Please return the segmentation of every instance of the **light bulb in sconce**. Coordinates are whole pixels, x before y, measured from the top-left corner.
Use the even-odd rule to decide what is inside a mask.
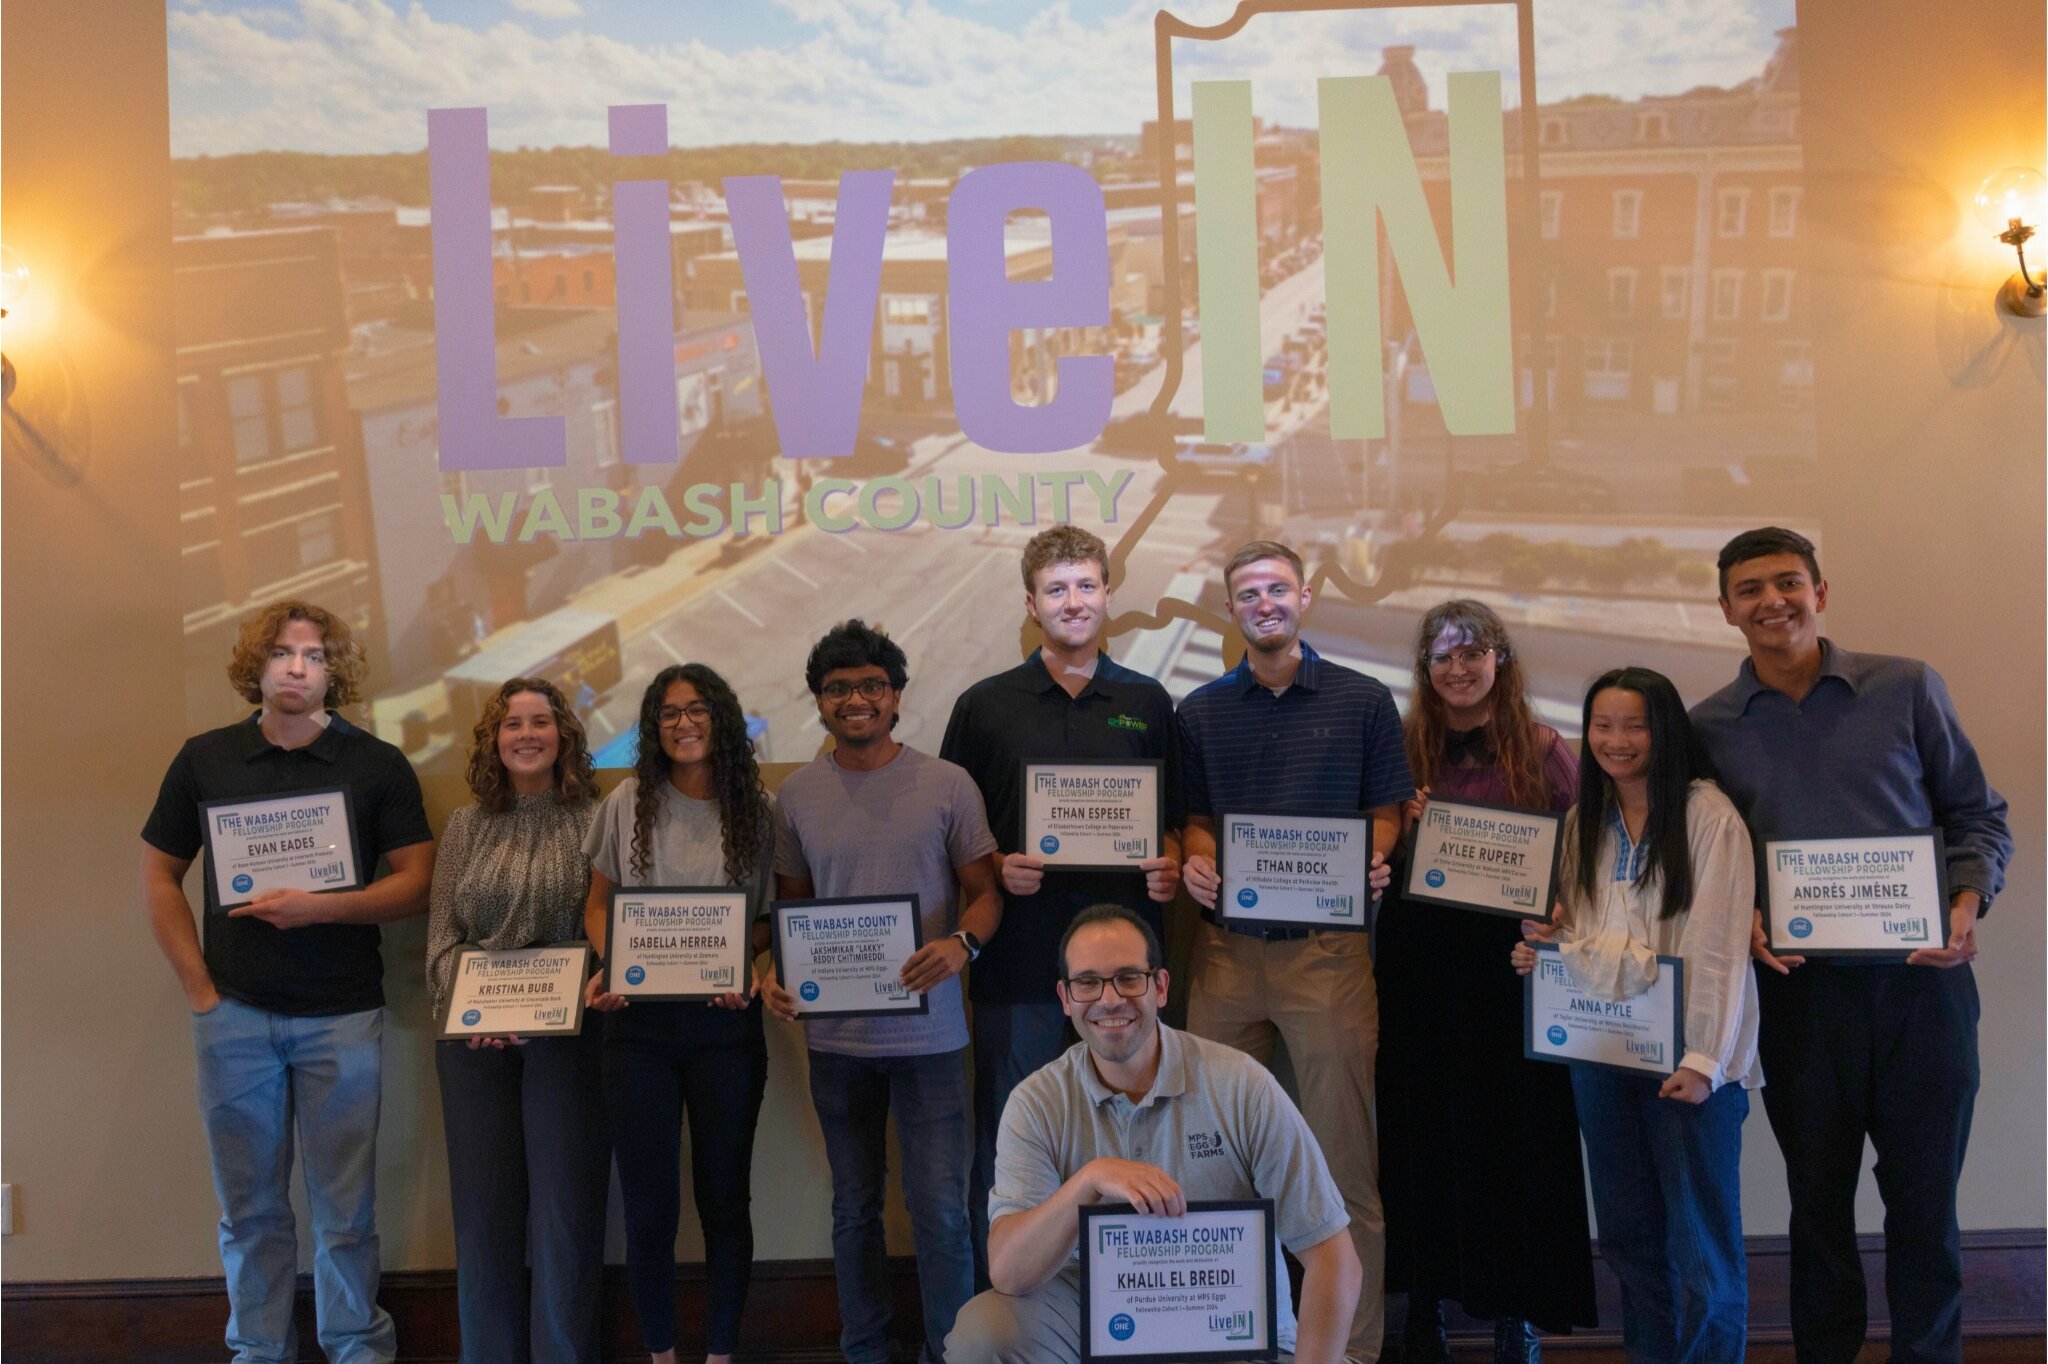
[[[2041,317],[2044,313],[2044,286],[2031,275],[2025,259],[2025,247],[2048,218],[2048,177],[2029,167],[2009,167],[1987,178],[1978,189],[1973,204],[1978,222],[2001,242],[2014,248],[2020,269],[2001,286],[1997,304],[2007,312],[2023,317]]]

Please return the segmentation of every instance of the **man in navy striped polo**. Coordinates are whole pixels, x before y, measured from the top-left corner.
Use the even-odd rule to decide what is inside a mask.
[[[1241,548],[1224,568],[1229,608],[1249,647],[1236,669],[1189,694],[1178,713],[1187,826],[1183,839],[1185,884],[1205,911],[1193,955],[1188,1031],[1270,1062],[1276,1040],[1284,1040],[1297,1079],[1302,1111],[1320,1144],[1346,1204],[1363,1280],[1346,1354],[1354,1364],[1374,1364],[1380,1352],[1383,1320],[1384,1223],[1378,1191],[1374,1077],[1378,1008],[1365,934],[1217,918],[1216,830],[1224,814],[1280,813],[1350,815],[1369,810],[1373,827],[1372,888],[1375,899],[1389,880],[1382,853],[1399,835],[1401,803],[1415,794],[1395,702],[1384,683],[1321,658],[1298,637],[1311,594],[1299,555],[1276,541],[1255,541]]]

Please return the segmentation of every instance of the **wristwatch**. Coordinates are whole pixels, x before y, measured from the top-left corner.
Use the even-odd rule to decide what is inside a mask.
[[[962,928],[949,936],[960,941],[967,951],[969,964],[977,960],[982,950],[982,943],[970,932]]]

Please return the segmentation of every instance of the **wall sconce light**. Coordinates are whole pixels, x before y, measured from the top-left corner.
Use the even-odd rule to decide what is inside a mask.
[[[30,273],[26,265],[12,249],[0,244],[0,319],[4,319],[28,292],[30,281]],[[14,366],[0,352],[0,401],[12,396],[16,381]]]
[[[2028,271],[2023,248],[2048,216],[2048,177],[2030,167],[2009,167],[1985,179],[1973,200],[1979,222],[2017,252],[2020,270],[2005,281],[1997,297],[1999,308],[2017,317],[2040,318],[2048,311],[2043,282],[2036,282]]]

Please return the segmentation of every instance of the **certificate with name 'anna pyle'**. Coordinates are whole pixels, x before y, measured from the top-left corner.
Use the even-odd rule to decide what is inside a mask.
[[[1659,955],[1657,980],[1643,993],[1620,1001],[1599,999],[1576,988],[1557,945],[1532,944],[1538,956],[1534,970],[1524,978],[1525,1054],[1530,1059],[1577,1065],[1595,1065],[1639,1074],[1665,1076],[1675,1071],[1683,1055],[1684,991],[1683,961],[1675,956]]]

